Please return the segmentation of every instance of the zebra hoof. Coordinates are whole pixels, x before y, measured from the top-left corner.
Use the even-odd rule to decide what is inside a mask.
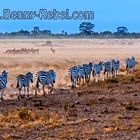
[[[24,96],[22,95],[19,96],[22,98],[24,98]]]
[[[27,99],[31,100],[29,99],[33,98],[29,95],[27,95]]]

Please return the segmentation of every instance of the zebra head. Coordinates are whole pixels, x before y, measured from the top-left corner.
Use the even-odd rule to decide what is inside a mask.
[[[26,75],[29,80],[33,83],[33,73],[29,72],[26,74]]]
[[[92,70],[93,64],[91,61],[89,64],[90,69]]]
[[[102,62],[101,60],[98,65],[102,68],[100,69],[103,70],[104,64],[103,60]]]

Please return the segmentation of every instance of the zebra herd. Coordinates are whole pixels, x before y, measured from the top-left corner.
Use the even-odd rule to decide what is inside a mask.
[[[49,90],[51,91],[48,92],[52,92],[54,84],[56,80],[56,72],[54,70],[50,70],[48,71],[41,71],[37,72],[36,76],[35,77],[35,96],[37,96],[37,90],[39,90],[39,83],[42,84],[43,95],[45,95],[46,94],[45,89],[44,89],[47,84]],[[29,92],[30,84],[31,83],[33,83],[33,73],[29,72],[25,75],[21,74],[16,77],[17,85],[16,87],[18,88],[18,98],[19,100],[23,97],[21,93],[22,88],[24,88],[25,93],[27,90],[27,97],[30,98]],[[0,90],[2,91],[1,94],[0,100],[3,100],[4,92],[6,88],[8,77],[8,72],[4,71],[3,71],[1,76],[0,74]]]
[[[39,54],[39,49],[27,48],[22,48],[20,49],[9,49],[4,52],[5,56],[6,54],[11,55],[17,55],[30,54]]]
[[[107,61],[103,62],[101,61],[98,63],[90,62],[89,64],[85,64],[71,67],[68,71],[70,78],[71,78],[72,88],[76,88],[76,86],[81,84],[81,79],[82,79],[83,83],[82,81],[83,85],[84,83],[88,84],[91,78],[91,74],[93,76],[94,82],[98,77],[98,81],[102,80],[101,79],[101,74],[103,73],[105,79],[109,79],[111,77],[117,77],[115,76],[119,75],[120,67],[120,60],[116,59],[114,59]],[[132,73],[133,73],[134,70],[137,63],[134,56],[130,58],[126,58],[125,63],[125,68],[127,72],[127,74]]]
[[[120,65],[120,60],[116,59],[112,59],[112,60],[104,62],[102,62],[102,61],[98,63],[90,62],[89,64],[85,64],[71,67],[68,71],[71,80],[72,86],[72,88],[76,88],[76,86],[81,84],[81,80],[84,85],[84,83],[88,84],[91,78],[91,74],[93,76],[94,82],[97,78],[99,82],[101,79],[101,73],[103,73],[107,80],[110,76],[115,77],[118,75],[119,75]],[[47,71],[40,71],[36,73],[35,80],[33,77],[33,73],[31,72],[29,72],[26,74],[25,75],[21,74],[16,77],[18,93],[18,99],[20,99],[23,97],[21,93],[22,88],[24,88],[25,93],[27,90],[27,97],[30,98],[29,91],[30,87],[30,83],[34,83],[32,82],[35,81],[35,96],[37,96],[37,93],[39,89],[39,86],[41,83],[42,87],[44,97],[46,93],[45,90],[45,86],[49,87],[48,88],[48,93],[51,93],[53,90],[54,85],[56,81],[56,73],[54,70],[51,70]],[[3,100],[4,92],[5,91],[8,79],[8,72],[7,72],[4,70],[0,76],[0,85],[1,95],[0,99]],[[125,61],[125,66],[127,73],[128,74],[133,72],[137,63],[134,57],[130,57],[132,58],[127,58]]]

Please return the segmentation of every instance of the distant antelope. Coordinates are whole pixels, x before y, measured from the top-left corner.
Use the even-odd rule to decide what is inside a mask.
[[[54,55],[55,53],[55,48],[54,50],[52,46],[51,49],[51,50]]]

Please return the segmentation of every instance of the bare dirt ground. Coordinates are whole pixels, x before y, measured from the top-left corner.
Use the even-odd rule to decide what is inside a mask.
[[[0,40],[0,62],[1,64],[0,71],[4,70],[2,69],[8,70],[9,74],[8,85],[5,94],[6,101],[0,102],[0,140],[6,139],[7,140],[25,139],[50,140],[63,140],[67,139],[72,140],[138,140],[140,139],[140,74],[139,63],[134,74],[130,76],[126,76],[124,70],[124,61],[126,57],[135,56],[138,62],[140,61],[140,40],[51,40],[52,42],[53,49],[55,49],[55,53],[51,51],[51,46],[46,44],[46,40]],[[70,66],[86,63],[90,61],[95,61],[95,62],[108,60],[112,58],[119,58],[121,61],[122,70],[121,74],[117,79],[98,82],[92,82],[92,78],[89,86],[85,85],[73,90],[70,89],[70,82],[67,71]],[[33,84],[31,90],[32,99],[28,100],[24,98],[18,102],[17,97],[17,89],[15,89],[16,83],[15,78],[18,74],[30,71],[35,73],[40,70],[48,70],[53,68],[57,73],[57,82],[55,86],[55,94],[50,94],[43,97],[41,95],[36,98],[34,96]],[[14,49],[29,48],[40,48],[40,55],[4,55],[4,52],[8,49]],[[11,91],[11,84],[14,84],[14,93],[13,97],[10,97]]]

